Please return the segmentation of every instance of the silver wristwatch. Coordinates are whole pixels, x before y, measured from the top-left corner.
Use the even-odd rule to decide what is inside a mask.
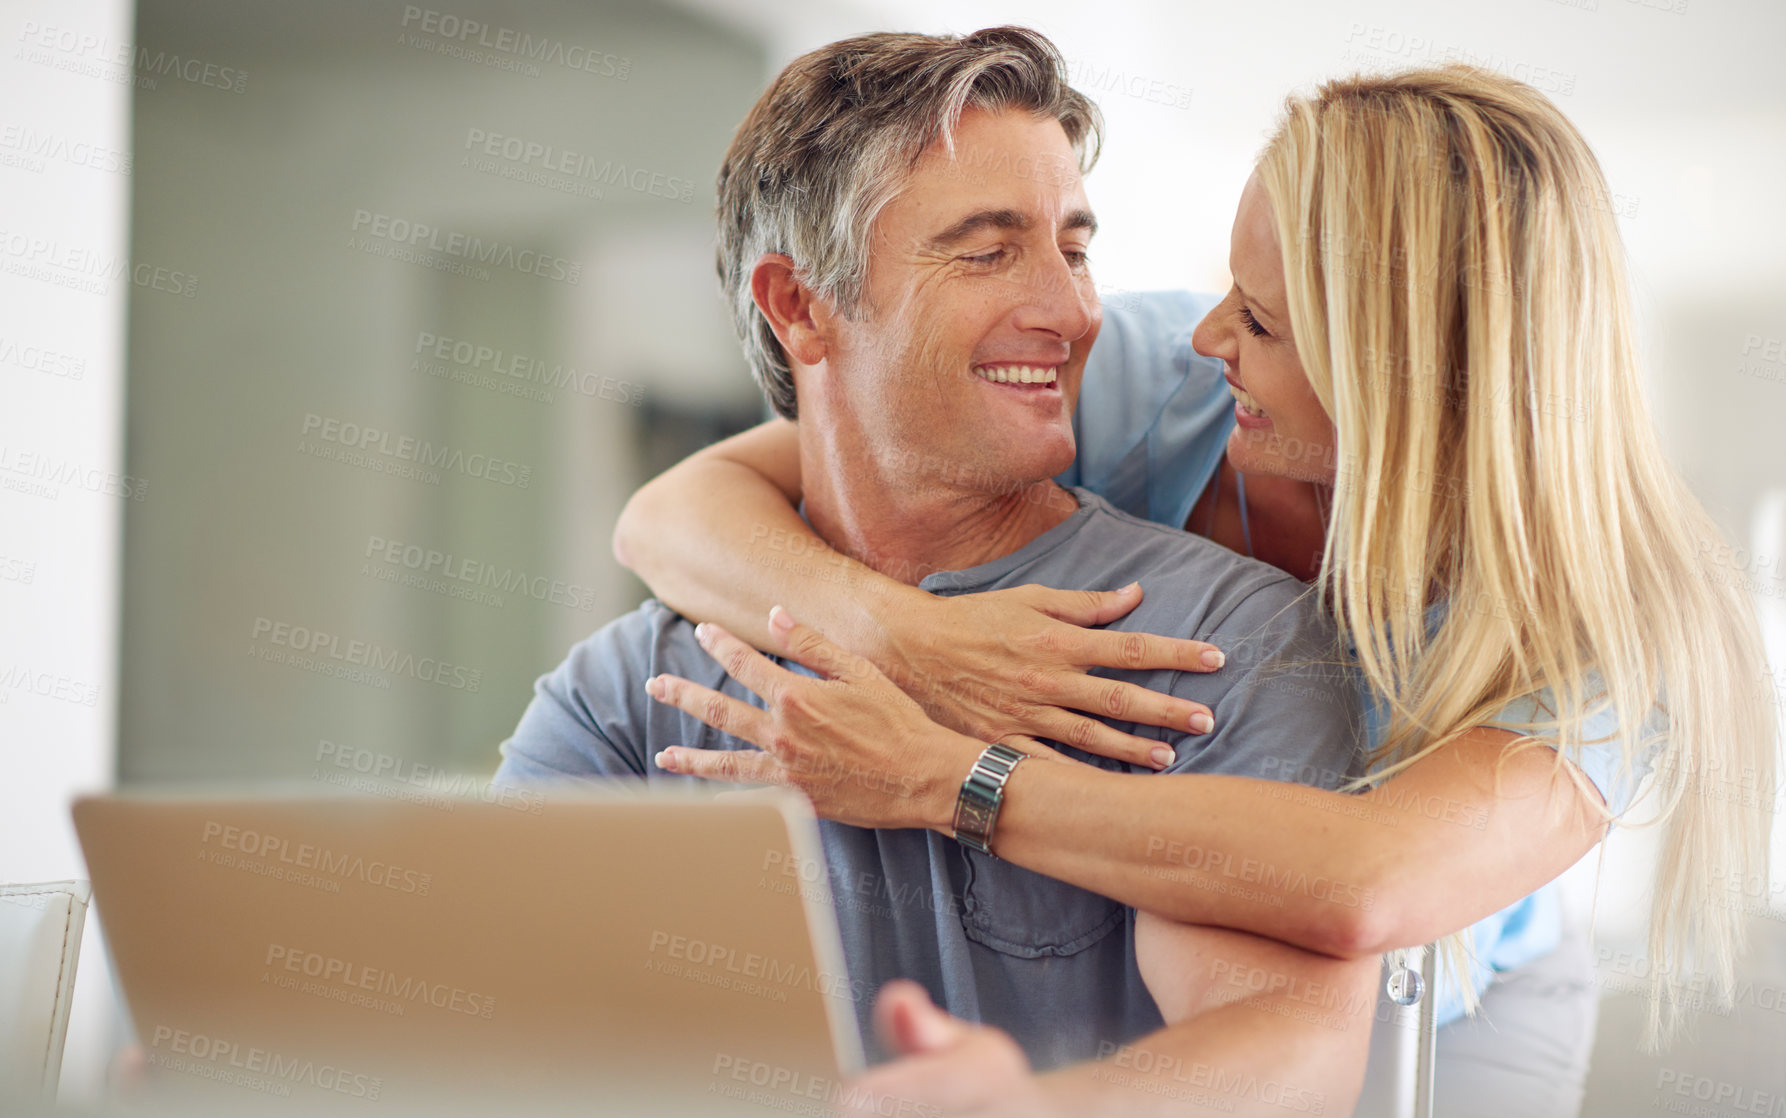
[[[1004,786],[1017,764],[1026,758],[1027,754],[1004,744],[992,744],[983,751],[965,780],[958,795],[954,824],[955,838],[964,845],[990,856],[992,834],[1003,798]]]

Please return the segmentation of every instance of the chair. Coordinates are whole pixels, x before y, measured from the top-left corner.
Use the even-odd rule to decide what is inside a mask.
[[[1437,951],[1430,945],[1384,956],[1383,981],[1379,984],[1365,1082],[1354,1112],[1360,1118],[1431,1118],[1433,1111],[1433,1088],[1437,1033],[1436,1016]],[[1419,979],[1409,981],[1402,961]]]
[[[63,881],[39,884],[0,885],[0,1098],[46,1103],[53,1102],[57,1090],[81,939],[90,896],[89,884],[83,881]]]

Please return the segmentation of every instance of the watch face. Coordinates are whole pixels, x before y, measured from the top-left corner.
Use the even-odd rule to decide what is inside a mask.
[[[956,831],[964,831],[975,836],[984,836],[989,828],[992,820],[992,812],[988,806],[977,802],[966,802],[961,805],[960,821],[956,827]]]

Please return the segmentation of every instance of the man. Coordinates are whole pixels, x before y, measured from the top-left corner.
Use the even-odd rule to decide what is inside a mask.
[[[790,64],[742,123],[721,173],[721,275],[756,375],[778,412],[798,422],[807,521],[830,546],[936,594],[959,594],[1031,582],[1096,589],[1144,579],[1148,598],[1112,628],[1196,637],[1228,652],[1222,673],[1116,673],[1214,715],[1208,732],[1132,730],[1160,738],[1167,769],[1271,777],[1305,772],[1334,783],[1358,771],[1358,715],[1351,685],[1324,677],[1334,638],[1295,579],[1197,537],[1125,516],[1088,492],[1049,481],[1074,461],[1073,407],[1101,315],[1085,260],[1096,225],[1080,179],[1097,149],[1096,109],[1066,84],[1060,55],[1036,33],[1004,27],[963,38],[876,34],[830,45]],[[990,1045],[996,1066],[952,1100],[1071,1098],[1201,1091],[1198,1079],[1154,1082],[1170,1066],[1223,1068],[1227,1110],[1281,1109],[1290,1090],[1314,1091],[1327,1113],[1344,1112],[1361,1076],[1376,961],[1340,962],[1232,931],[1171,925],[955,842],[938,824],[980,752],[972,742],[964,752],[928,751],[897,779],[911,781],[908,827],[872,830],[828,819],[821,827],[853,987],[870,993],[892,978],[911,978],[951,1013],[1010,1033],[963,1031],[907,987],[881,1023],[887,1047],[901,1054]],[[751,748],[672,706],[692,686],[761,706],[704,648],[737,665],[728,634],[691,624],[654,601],[585,640],[547,677],[504,751],[501,782],[597,777],[679,780],[665,746],[741,751]],[[1312,982],[1365,1011],[1314,1023],[1285,995]],[[1079,1065],[1038,1082],[1022,1064],[1049,1069],[1115,1052],[1117,1065]],[[1068,756],[1107,768],[1131,767],[1064,748]],[[865,1033],[873,1020],[867,997],[857,1003]],[[1260,974],[1258,986],[1213,978]]]

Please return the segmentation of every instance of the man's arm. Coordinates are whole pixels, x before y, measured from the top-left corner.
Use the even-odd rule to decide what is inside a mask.
[[[1068,1113],[1078,1115],[1181,1115],[1207,1113],[1280,1116],[1286,1112],[1343,1116],[1351,1114],[1362,1084],[1374,1015],[1379,959],[1335,960],[1254,935],[1220,928],[1179,924],[1142,913],[1137,923],[1136,946],[1140,968],[1167,1026],[1091,1064],[1078,1065],[1042,1078],[1045,1091]]]
[[[1352,1113],[1364,1078],[1380,963],[1375,957],[1341,962],[1248,934],[1171,922],[1143,915],[1136,928],[1141,970],[1167,1022],[1163,1029],[1083,1063],[1034,1078],[1017,1044],[1001,1031],[956,1021],[930,1005],[920,989],[890,989],[883,993],[876,1015],[888,1044],[904,1056],[853,1081],[848,1097],[859,1111],[1038,1118],[1302,1114],[1344,1117]]]

